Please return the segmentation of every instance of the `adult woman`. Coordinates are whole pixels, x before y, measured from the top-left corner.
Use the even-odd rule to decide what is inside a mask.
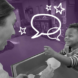
[[[13,34],[15,34],[15,30],[14,30],[13,26],[16,20],[16,17],[14,11],[15,10],[13,6],[8,3],[8,2],[4,0],[0,0],[0,51],[4,49],[5,47],[6,44],[7,46],[7,40],[10,39]],[[0,62],[0,78],[10,78],[8,74],[4,69],[3,71],[3,66]],[[16,77],[17,78],[23,78],[23,76],[27,76],[25,74],[21,74]]]

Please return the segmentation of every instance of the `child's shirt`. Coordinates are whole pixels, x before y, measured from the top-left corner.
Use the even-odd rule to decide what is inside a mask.
[[[67,56],[65,57],[69,57],[71,61],[71,65],[70,66],[66,66],[70,68],[71,67],[78,71],[78,48],[76,48],[76,49],[71,51],[71,48],[70,47],[66,49],[64,49],[60,52],[61,54]]]

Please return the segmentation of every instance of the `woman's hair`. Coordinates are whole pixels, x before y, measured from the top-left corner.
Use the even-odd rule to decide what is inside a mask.
[[[5,23],[5,18],[8,17],[11,13],[11,12],[15,10],[14,7],[5,0],[0,0],[0,26],[4,25]]]

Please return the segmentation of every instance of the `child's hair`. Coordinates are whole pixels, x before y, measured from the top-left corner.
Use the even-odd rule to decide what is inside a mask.
[[[15,9],[12,5],[11,7],[11,3],[10,5],[6,0],[0,0],[0,26],[3,26],[4,24],[4,22],[5,18],[9,16],[11,12],[15,10]]]
[[[69,24],[71,25],[67,28],[73,28],[78,30],[78,23],[72,23],[74,24]]]

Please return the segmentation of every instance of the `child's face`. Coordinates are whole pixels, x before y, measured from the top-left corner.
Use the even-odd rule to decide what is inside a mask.
[[[74,28],[68,28],[65,34],[65,39],[66,45],[71,46],[76,46],[74,45],[78,44],[78,30]]]

